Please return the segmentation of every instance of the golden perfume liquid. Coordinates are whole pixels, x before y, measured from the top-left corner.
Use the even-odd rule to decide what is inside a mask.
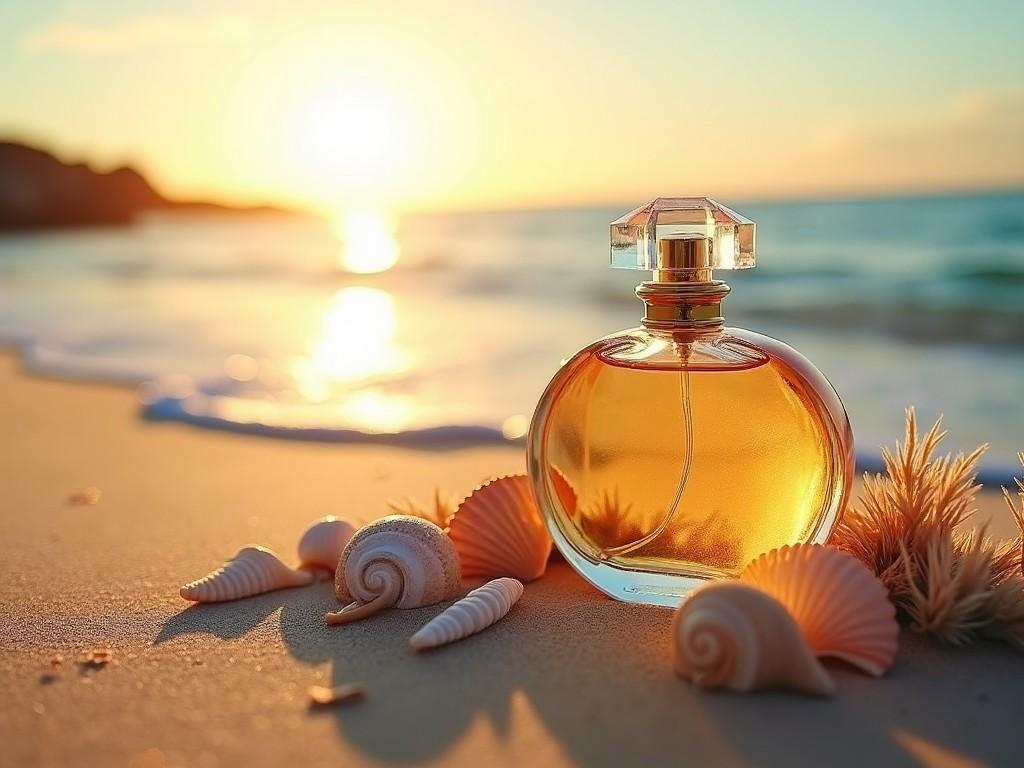
[[[723,327],[719,303],[728,288],[703,273],[665,274],[637,290],[648,306],[644,325],[597,341],[570,359],[552,381],[537,407],[529,440],[529,468],[534,489],[560,552],[592,583],[618,599],[672,605],[704,579],[733,576],[759,554],[785,544],[826,539],[847,497],[853,474],[853,440],[842,404],[824,377],[804,358],[783,343],[749,331]]]

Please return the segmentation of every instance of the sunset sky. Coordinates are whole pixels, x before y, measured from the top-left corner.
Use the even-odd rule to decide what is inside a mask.
[[[670,193],[776,197],[1024,186],[1024,2],[895,2],[832,3],[538,2],[245,2],[105,0],[50,2],[5,2],[0,9],[0,135],[52,147],[66,160],[88,159],[105,168],[127,161],[139,165],[167,195],[333,208],[367,204],[424,209],[476,208],[617,202]]]

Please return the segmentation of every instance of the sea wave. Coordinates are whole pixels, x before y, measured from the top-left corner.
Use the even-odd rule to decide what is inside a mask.
[[[274,393],[228,377],[192,377],[180,374],[153,378],[140,365],[118,364],[61,351],[52,347],[25,342],[19,345],[21,361],[29,372],[75,380],[93,380],[133,386],[137,389],[141,418],[155,422],[178,422],[205,429],[277,439],[343,444],[379,444],[422,449],[453,448],[480,445],[524,445],[522,433],[510,435],[498,416],[476,422],[450,423],[445,420],[420,420],[414,424],[390,430],[379,425],[371,428],[340,417],[333,404],[313,405],[287,397],[276,399]],[[988,459],[979,469],[977,480],[987,487],[1012,486],[1020,468]],[[856,458],[857,471],[867,473],[883,473],[884,466],[877,452],[858,450]]]
[[[53,375],[114,381],[142,387],[144,417],[286,439],[426,445],[505,442],[505,420],[521,424],[562,357],[595,338],[638,323],[641,308],[632,289],[646,274],[607,269],[607,224],[621,209],[412,216],[396,232],[401,259],[383,274],[363,275],[344,269],[336,237],[279,220],[165,219],[124,228],[0,238],[0,333],[21,343],[26,367]],[[1007,483],[1024,428],[1019,392],[1024,370],[1024,195],[996,198],[737,206],[759,222],[759,269],[724,275],[735,290],[725,306],[729,322],[788,340],[820,366],[844,397],[861,446],[871,449],[898,438],[904,406],[915,402],[923,419],[946,411],[958,450],[991,441],[983,478]],[[259,362],[261,379],[247,382],[225,377],[226,362],[234,358]],[[859,457],[862,468],[877,469],[877,454],[869,450]]]

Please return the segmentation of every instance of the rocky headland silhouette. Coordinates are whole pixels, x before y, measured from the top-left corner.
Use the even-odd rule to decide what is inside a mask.
[[[44,150],[12,141],[0,141],[0,230],[27,230],[48,228],[128,224],[144,210],[169,210],[250,213],[272,212],[282,210],[266,206],[250,207],[234,207],[206,201],[185,201],[168,199],[158,192],[140,172],[127,165],[108,172],[97,171],[85,163],[66,163]]]

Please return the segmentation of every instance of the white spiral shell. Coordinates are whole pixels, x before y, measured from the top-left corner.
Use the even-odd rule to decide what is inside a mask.
[[[880,676],[892,665],[898,650],[899,630],[894,607],[888,597],[887,589],[867,567],[851,555],[816,543],[780,547],[756,558],[741,573],[740,580],[764,591],[782,603],[800,628],[809,646],[816,655],[839,658],[874,676]]]
[[[741,693],[769,687],[787,687],[817,695],[831,695],[835,689],[834,683],[808,647],[795,623],[780,602],[756,588],[735,582],[718,582],[699,588],[677,608],[673,625],[674,665],[677,674],[704,689],[726,688]]]
[[[335,572],[343,550],[354,534],[355,528],[348,522],[333,516],[327,516],[316,521],[309,526],[300,539],[297,549],[300,567],[309,568],[320,568]]]
[[[524,588],[520,581],[510,578],[501,578],[489,582],[471,592],[465,597],[449,607],[415,633],[410,640],[411,647],[417,651],[447,644],[481,631],[504,617],[523,594]]]
[[[382,518],[365,526],[355,533],[343,552],[336,572],[335,587],[338,599],[347,606],[340,612],[328,615],[328,623],[339,623],[360,618],[390,606],[406,609],[430,605],[453,597],[459,592],[461,580],[460,564],[453,544],[439,527],[425,520],[410,516],[397,515]]]
[[[290,568],[271,551],[263,547],[252,546],[241,549],[234,557],[218,569],[199,579],[181,587],[179,594],[183,599],[199,602],[219,602],[235,600],[279,589],[301,586],[311,583],[314,577],[310,572]]]

